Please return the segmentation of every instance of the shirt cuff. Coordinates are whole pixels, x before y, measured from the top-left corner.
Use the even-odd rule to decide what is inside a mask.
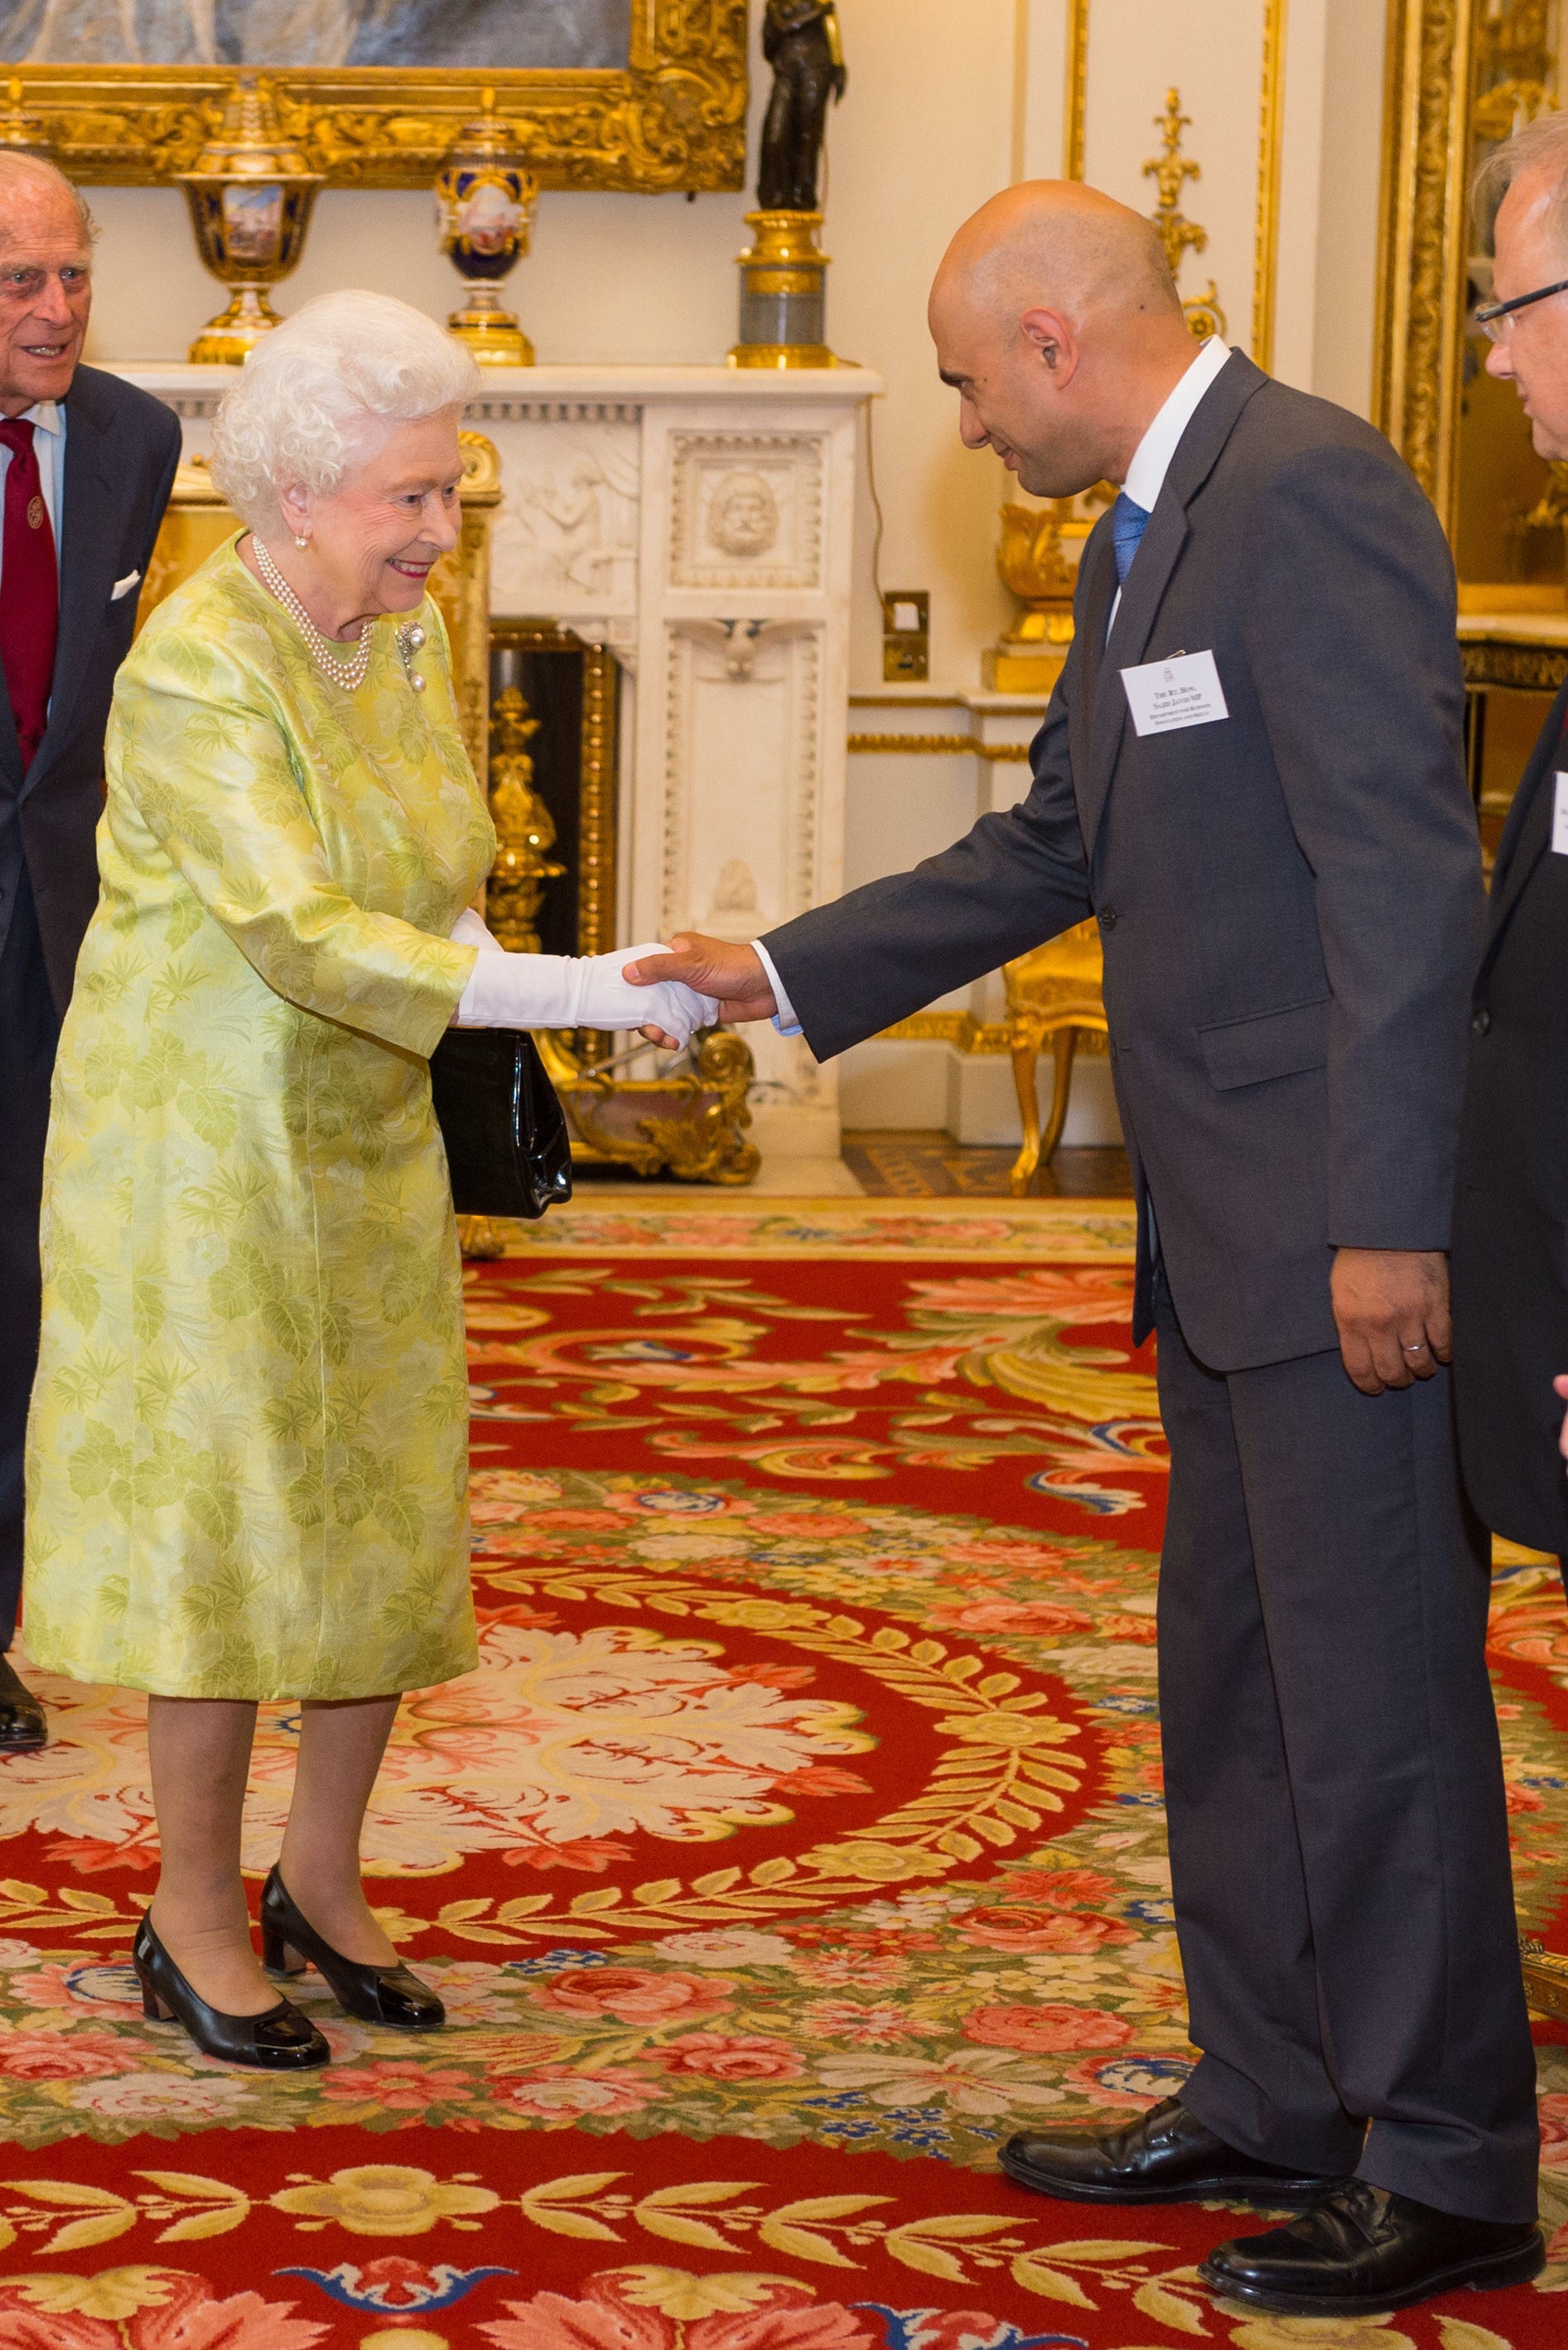
[[[804,1033],[771,956],[761,941],[753,941],[751,945],[763,965],[768,982],[774,995],[777,1009],[772,1024],[780,1035],[795,1036]]]

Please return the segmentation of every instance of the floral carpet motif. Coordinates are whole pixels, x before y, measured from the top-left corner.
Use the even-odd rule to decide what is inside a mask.
[[[1545,2350],[1568,2325],[1568,2045],[1542,2027],[1550,2267],[1541,2287],[1325,2328],[1213,2305],[1194,2273],[1210,2246],[1252,2221],[1225,2209],[1079,2212],[1015,2192],[995,2169],[996,2145],[1019,2125],[1125,2119],[1181,2083],[1190,2064],[1164,1850],[1154,1671],[1154,1582],[1165,1474],[1148,1356],[1127,1349],[1130,1216],[1115,1202],[906,1206],[763,1202],[574,1207],[469,1277],[480,1673],[405,1704],[366,1841],[379,1906],[405,1954],[443,1992],[452,2027],[420,2042],[343,2019],[313,1974],[300,1994],[333,2044],[327,2071],[277,2081],[203,2063],[174,2027],[145,2024],[126,1960],[156,1863],[140,1700],[45,1680],[57,1735],[46,1752],[0,1762],[0,2350],[1157,2350],[1199,2338],[1241,2350]],[[1559,1587],[1528,1562],[1499,1575],[1494,1640],[1523,1922],[1560,1946],[1568,1869],[1568,1626]],[[279,1707],[263,1721],[246,1861],[257,1878],[277,1851],[297,1723]]]

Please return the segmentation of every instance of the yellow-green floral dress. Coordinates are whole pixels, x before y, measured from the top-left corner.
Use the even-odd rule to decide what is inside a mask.
[[[459,734],[446,639],[433,603],[422,606],[424,693],[413,691],[390,620],[377,621],[368,678],[352,694],[323,678],[288,617],[244,567],[232,540],[156,611],[119,673],[108,737],[108,804],[99,834],[101,889],[60,1041],[45,1178],[43,1339],[29,1423],[25,1643],[35,1664],[78,1679],[195,1698],[346,1700],[431,1685],[475,1666],[466,1513],[467,1400],[460,1266],[444,1152],[431,1106],[427,1058],[451,1020],[474,958],[447,935],[493,861],[494,834]]]

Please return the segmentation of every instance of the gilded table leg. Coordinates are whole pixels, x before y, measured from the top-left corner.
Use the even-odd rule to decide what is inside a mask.
[[[1026,1196],[1041,1159],[1042,1139],[1036,1076],[1039,1040],[1032,1037],[1013,1043],[1011,1055],[1022,1121],[1023,1146],[1011,1171],[1010,1187],[1012,1196]]]
[[[1072,1075],[1077,1043],[1076,1028],[1067,1027],[1057,1030],[1054,1037],[1054,1086],[1050,1120],[1041,1148],[1041,1161],[1048,1166],[1055,1151],[1064,1125],[1070,1097]]]
[[[461,1253],[466,1260],[487,1260],[503,1258],[505,1253],[505,1237],[489,1217],[472,1215],[458,1215],[457,1225]]]

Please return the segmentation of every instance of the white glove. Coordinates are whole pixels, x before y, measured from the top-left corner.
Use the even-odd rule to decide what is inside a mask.
[[[478,914],[470,907],[462,910],[450,934],[451,942],[473,945],[482,952],[500,953],[506,951],[489,931]]]
[[[628,1030],[652,1024],[684,1045],[697,1029],[718,1024],[720,1003],[673,981],[641,989],[628,984],[621,975],[624,966],[640,957],[669,951],[660,942],[652,942],[587,959],[509,952],[499,948],[475,916],[466,911],[452,935],[456,942],[478,945],[481,951],[458,1007],[454,1025],[480,1027]]]

